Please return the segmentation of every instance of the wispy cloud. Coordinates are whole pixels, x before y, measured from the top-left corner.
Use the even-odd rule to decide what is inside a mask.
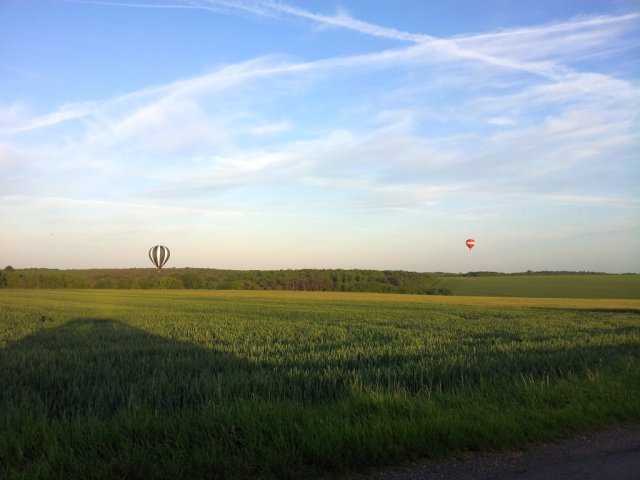
[[[367,35],[394,40],[412,42],[427,47],[440,55],[483,62],[494,66],[526,72],[557,81],[573,73],[567,66],[551,61],[552,56],[556,56],[560,53],[575,55],[578,49],[584,50],[606,44],[615,38],[619,25],[639,20],[640,14],[636,13],[614,16],[600,16],[593,18],[578,18],[568,22],[556,23],[533,28],[527,27],[489,34],[456,38],[440,38],[425,34],[415,34],[373,24],[356,19],[344,12],[333,15],[318,14],[301,8],[274,1],[232,2],[221,0],[208,0],[207,4],[239,8],[259,15],[271,11],[307,19],[322,25],[350,30]],[[609,44],[607,48],[614,48]]]
[[[137,212],[150,211],[163,215],[168,214],[174,215],[187,214],[200,214],[212,216],[233,217],[243,216],[242,212],[230,210],[220,210],[146,203],[136,203],[120,202],[105,200],[76,198],[70,197],[9,195],[2,195],[0,198],[0,203],[10,204],[14,205],[19,204],[32,207],[54,209],[65,207],[90,208],[97,212],[95,209],[130,209]]]
[[[626,101],[638,97],[638,89],[626,81],[595,72],[576,72],[561,62],[576,53],[577,47],[592,55],[595,50],[608,49],[620,36],[621,29],[640,18],[640,14],[575,19],[567,22],[450,39],[438,38],[423,34],[415,35],[356,20],[344,12],[333,15],[318,14],[282,3],[269,1],[231,2],[219,0],[186,3],[146,4],[85,0],[70,0],[118,7],[177,8],[209,10],[215,6],[225,9],[236,9],[258,15],[264,15],[270,12],[304,18],[320,24],[352,30],[363,34],[411,42],[416,45],[363,55],[330,58],[316,61],[291,63],[277,57],[263,58],[225,67],[210,73],[160,86],[150,87],[102,102],[86,102],[64,105],[57,111],[36,117],[25,123],[8,129],[8,133],[18,133],[57,125],[63,122],[80,119],[130,105],[154,101],[156,106],[143,105],[145,111],[176,108],[170,103],[186,98],[228,90],[244,82],[277,76],[308,74],[314,71],[363,67],[380,69],[424,63],[443,64],[454,61],[471,61],[484,63],[495,68],[528,72],[556,82],[559,90],[571,90],[599,95],[622,96]],[[146,112],[137,112],[133,114],[139,118]],[[536,61],[529,60],[535,51]],[[557,46],[561,42],[568,47]]]
[[[272,0],[203,0],[186,3],[144,3],[114,2],[87,0],[65,0],[67,1],[124,7],[147,8],[166,8],[211,10],[216,12],[234,10],[261,16],[286,15],[311,21],[319,25],[350,30],[361,34],[393,40],[411,42],[425,46],[441,55],[484,62],[498,67],[522,71],[553,80],[560,80],[572,71],[566,67],[549,60],[550,53],[558,53],[558,39],[563,42],[565,53],[569,50],[575,53],[576,45],[580,45],[582,49],[599,45],[612,38],[612,34],[602,33],[608,27],[639,20],[640,14],[634,13],[615,16],[601,16],[593,18],[578,18],[568,22],[557,23],[534,28],[528,27],[488,34],[456,38],[440,38],[425,34],[416,34],[374,24],[356,19],[343,11],[333,15],[320,14],[295,6]],[[527,59],[535,56],[540,59],[547,57],[547,60],[531,61]],[[583,30],[592,30],[588,35]],[[530,48],[534,42],[536,48]],[[503,41],[507,36],[509,41]]]
[[[578,17],[568,21],[530,27],[523,27],[482,34],[460,36],[452,39],[463,47],[480,51],[490,55],[503,55],[524,59],[555,59],[561,62],[568,60],[573,62],[596,55],[601,56],[611,52],[618,53],[621,48],[631,49],[638,46],[631,29],[640,19],[640,13],[630,13],[632,14],[589,17]]]

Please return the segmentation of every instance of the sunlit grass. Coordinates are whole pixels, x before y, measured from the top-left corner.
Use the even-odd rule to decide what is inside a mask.
[[[450,297],[366,294],[279,292],[0,290],[0,470],[1,478],[297,478],[425,456],[447,456],[462,450],[512,447],[622,421],[640,421],[640,301]]]

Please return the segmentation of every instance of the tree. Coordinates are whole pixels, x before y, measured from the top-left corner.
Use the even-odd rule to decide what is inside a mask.
[[[120,289],[131,289],[133,281],[131,279],[123,278],[119,278],[117,282],[117,288]]]
[[[181,275],[182,285],[183,283],[184,288],[191,289],[199,289],[205,287],[205,282],[203,278],[198,274],[194,272],[188,272]]]
[[[95,283],[94,288],[99,289],[108,289],[112,287],[112,285],[109,279],[105,278],[100,278],[102,279],[98,279]]]
[[[152,282],[149,278],[145,277],[135,277],[132,283],[132,288],[135,289],[147,289],[152,288]]]
[[[161,278],[159,283],[158,288],[163,289],[180,289],[184,288],[183,281],[179,278],[169,276]]]

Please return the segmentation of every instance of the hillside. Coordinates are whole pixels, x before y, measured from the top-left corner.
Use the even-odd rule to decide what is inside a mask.
[[[624,298],[635,299],[640,298],[640,276],[628,274],[621,275],[585,274],[570,274],[548,275],[508,275],[486,276],[461,276],[440,278],[433,287],[451,290],[456,295],[491,296],[569,298]]]

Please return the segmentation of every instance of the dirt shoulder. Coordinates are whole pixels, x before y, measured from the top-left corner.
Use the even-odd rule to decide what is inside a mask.
[[[560,441],[547,443],[525,451],[512,451],[496,453],[467,453],[460,460],[450,461],[433,461],[427,460],[402,467],[366,474],[346,475],[343,480],[482,480],[640,480],[640,426],[625,425]]]

